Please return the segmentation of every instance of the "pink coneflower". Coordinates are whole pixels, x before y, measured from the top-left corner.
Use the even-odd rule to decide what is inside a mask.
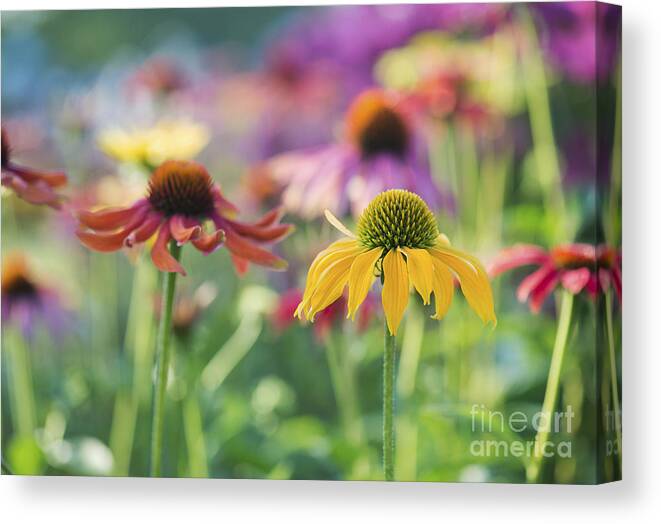
[[[621,302],[622,293],[621,256],[617,250],[605,245],[595,246],[590,244],[576,243],[557,246],[547,252],[542,248],[534,245],[522,244],[503,250],[490,266],[490,274],[494,276],[519,267],[530,265],[539,266],[537,270],[525,278],[520,284],[517,290],[517,298],[522,302],[528,301],[532,312],[538,312],[546,299],[558,285],[575,295],[585,291],[592,297],[596,297],[600,290],[606,292],[612,285]]]
[[[6,132],[2,128],[1,133],[1,182],[2,186],[10,188],[21,198],[33,204],[46,205],[59,209],[61,198],[53,189],[66,185],[67,180],[65,173],[61,172],[46,173],[38,171],[15,164],[11,158],[11,147]]]
[[[224,242],[231,254],[234,265],[240,274],[245,273],[250,262],[280,270],[285,269],[287,265],[285,261],[268,251],[265,246],[283,239],[291,230],[293,226],[278,223],[282,213],[277,209],[272,210],[252,224],[234,220],[238,209],[225,198],[204,167],[196,162],[171,160],[163,163],[154,171],[148,183],[147,195],[128,207],[119,207],[95,211],[82,211],[77,215],[81,226],[77,234],[82,243],[92,250],[110,252],[148,241],[152,236],[157,235],[151,253],[152,261],[160,271],[186,274],[184,269],[168,250],[169,241],[174,239],[179,246],[189,242],[203,254],[210,254]],[[212,225],[208,231],[206,225]]]
[[[267,165],[274,179],[284,187],[283,202],[287,209],[307,218],[320,216],[326,208],[342,215],[349,209],[357,217],[374,197],[385,190],[396,188],[411,190],[419,194],[434,208],[451,202],[443,198],[430,176],[424,142],[418,135],[413,116],[402,101],[394,95],[378,89],[372,89],[364,92],[353,101],[345,117],[343,136],[336,142],[328,145],[299,152],[288,153],[274,158]]]

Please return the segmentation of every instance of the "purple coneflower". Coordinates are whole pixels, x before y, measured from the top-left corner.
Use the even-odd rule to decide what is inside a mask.
[[[417,130],[413,116],[407,109],[403,101],[396,96],[378,89],[370,89],[359,95],[351,105],[345,117],[343,135],[337,142],[308,150],[280,155],[269,162],[267,166],[276,182],[284,186],[283,203],[287,209],[306,218],[320,216],[326,208],[340,215],[349,210],[357,217],[376,195],[388,189],[407,189],[421,195],[433,209],[443,205],[451,207],[450,199],[442,195],[430,177],[426,148]]]

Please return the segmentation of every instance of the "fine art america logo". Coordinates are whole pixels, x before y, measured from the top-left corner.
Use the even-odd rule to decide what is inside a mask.
[[[572,457],[572,443],[570,439],[575,416],[575,412],[570,405],[563,411],[558,411],[551,413],[538,412],[531,415],[518,411],[507,414],[501,411],[488,409],[483,405],[474,404],[471,408],[471,428],[473,433],[479,433],[484,437],[470,441],[470,453],[477,457],[531,457],[540,455],[549,458],[555,455],[564,458]],[[546,439],[541,445],[541,449],[537,450],[540,445],[533,435],[532,440],[523,440],[517,436],[527,432],[536,434],[545,429],[549,435],[566,435],[565,439]]]

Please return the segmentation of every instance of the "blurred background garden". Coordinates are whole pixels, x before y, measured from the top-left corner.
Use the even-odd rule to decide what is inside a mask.
[[[412,296],[397,337],[395,479],[406,481],[438,481],[590,483],[618,478],[619,406],[621,284],[620,9],[580,2],[534,4],[479,4],[2,12],[2,470],[31,475],[149,475],[156,342],[163,276],[149,260],[149,243],[102,253],[88,249],[77,236],[79,211],[129,205],[144,196],[151,173],[167,159],[201,162],[241,218],[252,222],[279,205],[295,231],[268,248],[290,264],[284,272],[251,264],[248,270],[223,247],[208,256],[186,246],[181,261],[188,274],[177,278],[164,417],[163,475],[186,477],[363,480],[381,480],[383,314],[378,282],[352,322],[346,318],[346,301],[335,302],[309,324],[293,318],[312,259],[341,235],[323,217],[328,208],[352,230],[365,205],[380,191],[403,187],[424,198],[453,246],[478,256],[492,276],[497,327],[484,326],[457,289],[449,312],[439,323],[417,295]],[[558,452],[541,464],[511,443],[536,441],[533,426],[513,429],[507,419],[516,412],[530,420],[548,396],[552,356],[563,331],[566,339],[554,410],[573,413],[572,424],[549,434],[550,442],[569,444],[570,455]],[[37,173],[66,173],[66,184],[52,177],[41,194],[32,193],[27,168]]]

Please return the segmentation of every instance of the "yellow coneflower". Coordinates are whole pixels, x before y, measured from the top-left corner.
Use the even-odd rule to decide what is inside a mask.
[[[129,130],[118,128],[109,128],[100,133],[98,140],[98,144],[101,150],[109,156],[121,162],[143,164],[154,167],[168,160],[174,159],[181,160],[190,160],[197,156],[208,143],[210,138],[208,129],[204,126],[194,122],[182,120],[164,120],[148,128],[134,128]]]
[[[454,276],[458,279],[461,289],[469,304],[483,321],[496,323],[491,289],[487,275],[481,263],[474,257],[452,247],[446,236],[439,232],[434,216],[422,199],[409,191],[396,189],[384,192],[375,197],[360,217],[355,235],[327,210],[326,215],[328,221],[349,238],[336,241],[316,256],[308,272],[304,296],[295,313],[297,317],[313,320],[316,314],[341,297],[345,287],[349,287],[348,316],[353,319],[376,277],[380,277],[383,283],[382,302],[390,335],[396,334],[408,303],[410,284],[421,295],[424,304],[429,304],[433,292],[435,299],[435,319],[441,319],[449,309],[454,289]]]
[[[421,296],[424,304],[430,304],[432,292],[435,299],[435,313],[432,318],[441,319],[449,310],[454,290],[455,276],[469,305],[485,323],[496,322],[491,289],[487,274],[481,263],[474,257],[450,246],[449,240],[439,232],[434,216],[420,196],[405,190],[393,189],[381,193],[374,198],[359,218],[356,236],[327,210],[326,215],[328,221],[349,238],[336,241],[316,256],[309,270],[303,297],[295,312],[295,316],[313,321],[316,315],[341,297],[348,285],[348,317],[353,318],[377,276],[383,284],[382,300],[386,321],[383,379],[383,465],[386,480],[394,480],[394,401],[395,337],[408,303],[411,284]]]

